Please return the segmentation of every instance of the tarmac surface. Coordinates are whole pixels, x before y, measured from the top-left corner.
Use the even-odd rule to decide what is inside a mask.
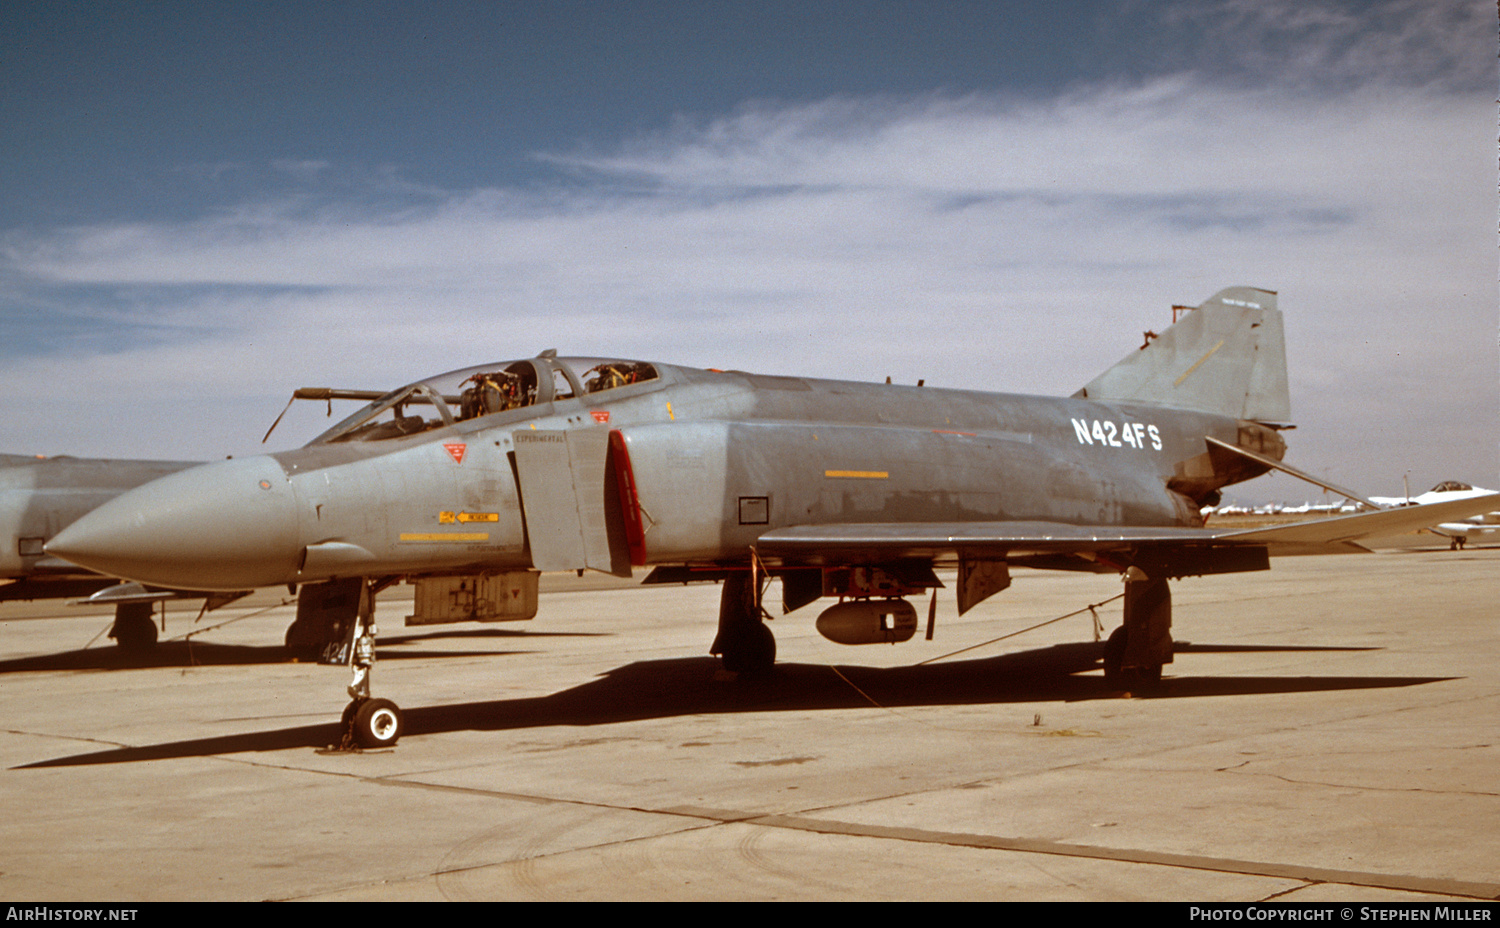
[[[851,648],[823,641],[812,627],[819,605],[776,619],[779,667],[769,682],[732,680],[705,653],[715,631],[718,586],[574,588],[545,593],[533,622],[404,629],[410,586],[382,593],[375,692],[402,705],[408,730],[394,750],[333,752],[348,671],[287,661],[278,645],[293,613],[284,591],[267,591],[194,622],[196,604],[171,607],[165,641],[141,660],[122,656],[104,636],[110,614],[53,602],[0,605],[0,804],[0,897],[12,901],[285,900],[926,900],[1434,901],[1500,898],[1500,548],[1278,559],[1271,571],[1174,582],[1176,657],[1156,694],[1126,694],[1104,684],[1090,611],[1026,632],[1022,630],[1119,594],[1114,576],[1016,571],[1014,586],[959,619],[949,589],[939,601],[935,640]],[[1106,632],[1121,621],[1118,599],[1096,610]]]

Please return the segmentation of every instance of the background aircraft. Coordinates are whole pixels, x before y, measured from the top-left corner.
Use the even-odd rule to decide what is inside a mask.
[[[1431,531],[1449,538],[1451,548],[1460,549],[1469,543],[1483,544],[1500,541],[1500,510],[1475,515],[1460,521],[1444,522],[1432,527]],[[1495,491],[1475,487],[1456,481],[1443,481],[1430,490],[1414,497],[1372,497],[1371,502],[1385,508],[1421,505],[1493,495]]]
[[[135,649],[148,648],[157,641],[157,628],[152,616],[155,603],[183,595],[176,590],[147,588],[77,567],[44,552],[44,544],[82,515],[127,490],[195,465],[199,462],[91,459],[0,454],[0,571],[0,601],[87,597],[94,603],[115,605],[117,615],[109,634],[122,648]],[[216,594],[208,597],[210,609],[230,601],[238,595]],[[191,598],[204,598],[204,593],[191,593]]]
[[[1229,531],[1204,527],[1200,512],[1224,487],[1282,466],[1289,410],[1282,323],[1274,292],[1239,286],[1222,291],[1067,399],[761,375],[599,358],[558,358],[555,353],[450,372],[386,393],[298,450],[211,463],[167,476],[104,504],[58,535],[45,550],[96,570],[162,586],[214,591],[302,583],[294,631],[329,641],[323,658],[355,668],[346,717],[352,738],[367,746],[393,744],[400,735],[401,711],[370,693],[376,592],[403,579],[416,584],[413,623],[531,618],[536,612],[538,572],[593,569],[629,577],[636,566],[653,568],[646,582],[722,581],[718,633],[710,649],[734,672],[768,673],[776,652],[761,600],[771,577],[779,578],[787,613],[826,596],[840,599],[817,620],[824,635],[843,644],[908,640],[916,629],[916,610],[906,598],[942,587],[934,568],[955,567],[960,613],[1010,585],[1010,565],[1116,573],[1125,579],[1124,621],[1103,648],[1106,676],[1127,686],[1149,685],[1172,659],[1170,579],[1268,568],[1270,554],[1362,550],[1354,540],[1497,508],[1496,498],[1448,502],[1265,529]]]

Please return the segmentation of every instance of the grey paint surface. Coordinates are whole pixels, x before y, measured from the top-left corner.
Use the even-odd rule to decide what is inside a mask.
[[[33,599],[81,595],[82,590],[108,585],[109,580],[44,553],[41,546],[81,516],[122,493],[163,476],[194,466],[195,462],[89,459],[0,454],[0,580],[12,581],[0,587],[0,599],[19,598]]]
[[[630,545],[637,565],[745,567],[759,545],[774,568],[831,562],[805,543],[825,530],[870,564],[914,556],[950,565],[972,558],[1019,561],[1045,540],[1045,566],[1121,570],[1140,564],[1176,576],[1213,570],[1216,551],[1351,543],[1364,523],[1345,524],[1331,534],[1237,536],[1203,528],[1197,510],[1223,486],[1266,472],[1267,466],[1223,449],[1240,445],[1278,460],[1286,448],[1276,432],[1244,415],[1282,419],[1289,413],[1280,318],[1273,293],[1238,286],[1221,292],[1071,398],[1048,398],[710,371],[629,362],[561,359],[552,354],[453,372],[389,393],[303,449],[211,465],[166,477],[100,507],[48,546],[79,563],[149,583],[215,590],[351,577],[400,577],[533,568],[619,570],[618,553]],[[1246,569],[1241,555],[1225,554],[1223,569]],[[511,396],[509,408],[483,405],[490,397]]]

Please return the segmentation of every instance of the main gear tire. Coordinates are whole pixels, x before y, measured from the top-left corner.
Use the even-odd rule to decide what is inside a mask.
[[[135,653],[150,651],[158,642],[158,631],[152,613],[151,604],[147,603],[143,610],[120,607],[109,635],[123,651]],[[142,604],[129,604],[135,606]]]
[[[744,676],[763,677],[771,674],[776,656],[776,644],[773,632],[762,621],[740,628],[723,649],[721,660],[725,669]]]
[[[1111,686],[1125,690],[1142,690],[1154,688],[1160,685],[1162,674],[1162,664],[1157,664],[1146,667],[1123,667],[1123,661],[1128,642],[1129,633],[1127,627],[1123,625],[1115,629],[1106,640],[1103,651],[1103,663],[1105,679]]]

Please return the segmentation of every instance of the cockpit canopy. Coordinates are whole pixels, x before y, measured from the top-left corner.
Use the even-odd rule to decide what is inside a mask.
[[[464,421],[622,389],[658,380],[661,376],[653,365],[643,362],[594,358],[558,358],[549,352],[535,358],[475,366],[445,373],[399,388],[381,396],[312,440],[311,444],[383,440],[419,433]]]

